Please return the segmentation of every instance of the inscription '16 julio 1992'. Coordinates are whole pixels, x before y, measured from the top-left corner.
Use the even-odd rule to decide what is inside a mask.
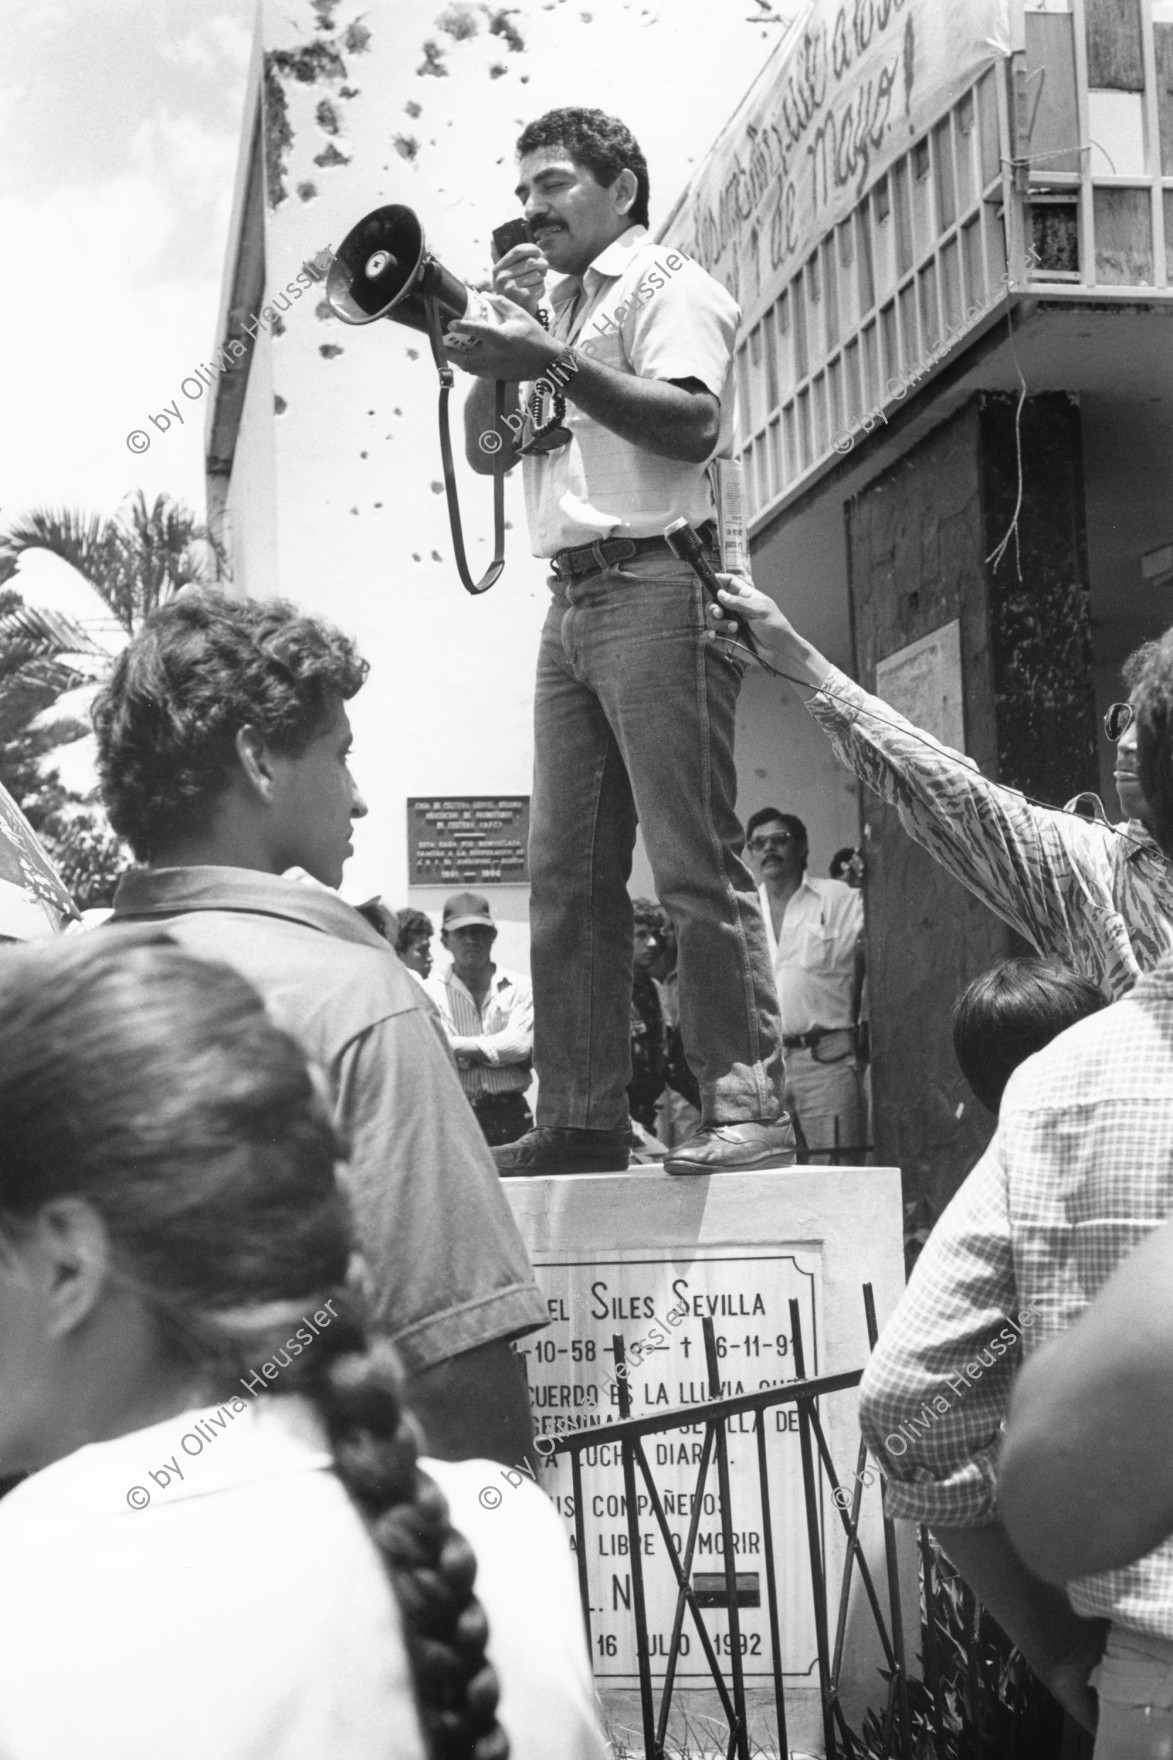
[[[613,1336],[623,1335],[632,1416],[702,1404],[710,1398],[701,1321],[713,1319],[723,1397],[794,1380],[789,1300],[799,1301],[808,1374],[817,1373],[821,1318],[820,1260],[807,1249],[778,1247],[768,1250],[646,1249],[587,1262],[532,1256],[551,1319],[550,1328],[518,1347],[525,1359],[536,1433],[540,1437],[612,1422],[621,1415]],[[617,1687],[637,1680],[627,1513],[619,1446],[604,1443],[582,1454],[594,1674]],[[796,1410],[786,1405],[767,1412],[767,1453],[779,1589],[784,1673],[808,1676],[816,1657]],[[754,1416],[740,1413],[728,1421],[733,1540],[739,1584],[740,1647],[747,1676],[770,1674],[770,1650]],[[682,1550],[692,1513],[705,1426],[699,1424],[644,1438],[644,1449],[677,1547]],[[637,1474],[640,1539],[652,1670],[663,1674],[676,1605],[676,1583],[644,1484]],[[715,1460],[709,1462],[692,1573],[699,1594],[706,1575],[723,1591],[725,1565]],[[569,1458],[556,1455],[545,1464],[538,1479],[561,1513],[573,1540],[575,1507]],[[682,1684],[710,1678],[690,1617],[686,1619],[677,1674]],[[728,1612],[712,1605],[704,1614],[719,1656],[729,1650]]]

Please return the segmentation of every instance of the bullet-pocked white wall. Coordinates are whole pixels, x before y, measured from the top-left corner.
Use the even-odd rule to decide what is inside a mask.
[[[507,568],[483,599],[463,592],[453,564],[436,431],[436,377],[425,337],[389,322],[350,328],[334,318],[319,283],[289,300],[278,326],[258,332],[228,490],[227,517],[237,587],[251,594],[281,593],[353,634],[371,665],[370,681],[351,706],[355,772],[370,809],[357,834],[344,892],[437,911],[436,889],[408,891],[405,802],[409,796],[529,793],[532,779],[532,671],[547,598],[544,567],[529,553],[519,472],[506,482]],[[258,17],[269,68],[264,220],[267,299],[290,285],[305,261],[338,244],[362,213],[391,200],[415,207],[434,253],[470,283],[488,276],[490,229],[517,212],[513,144],[526,121],[559,104],[595,105],[625,117],[650,160],[653,226],[670,205],[776,41],[779,31],[747,21],[740,5],[681,0],[668,22],[613,0],[588,13],[559,4],[530,13],[493,14],[478,6],[403,0],[389,16],[350,5],[262,0]],[[749,682],[741,718],[742,804],[746,811],[781,792],[811,825],[815,872],[839,843],[854,841],[854,809],[840,787],[825,799],[826,747],[783,687]],[[490,484],[457,465],[470,566],[479,575],[490,555]],[[524,888],[493,888],[504,963],[527,963]],[[632,892],[654,890],[642,845],[636,850]],[[451,415],[459,455],[464,384],[459,374]],[[677,101],[647,104],[649,69]],[[695,55],[720,23],[722,57]],[[246,150],[256,108],[249,107],[241,147]]]

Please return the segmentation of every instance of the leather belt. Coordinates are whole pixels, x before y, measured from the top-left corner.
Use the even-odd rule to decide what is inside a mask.
[[[550,559],[551,570],[560,580],[576,578],[603,570],[641,554],[655,552],[672,555],[663,536],[642,538],[617,538],[602,539],[586,545],[564,549]],[[711,548],[716,543],[716,525],[711,519],[697,529],[702,542]]]
[[[839,1033],[850,1033],[854,1030],[849,1027],[834,1029],[817,1027],[804,1034],[783,1037],[783,1046],[785,1050],[806,1049],[812,1048],[824,1038]]]

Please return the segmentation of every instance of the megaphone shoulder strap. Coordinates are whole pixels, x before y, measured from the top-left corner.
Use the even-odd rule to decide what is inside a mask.
[[[438,300],[426,291],[423,300],[429,339],[440,382],[438,409],[439,433],[443,474],[455,560],[459,576],[466,591],[475,595],[484,593],[495,584],[504,567],[504,470],[495,470],[493,478],[494,554],[491,563],[479,581],[472,580],[466,561],[449,425],[448,404],[454,376],[443,352],[441,311]],[[495,385],[495,427],[498,434],[504,433],[505,385],[500,379]]]

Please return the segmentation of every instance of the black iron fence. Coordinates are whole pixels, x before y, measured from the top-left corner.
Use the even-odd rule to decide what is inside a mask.
[[[739,1614],[746,1590],[738,1578],[727,1437],[729,1420],[752,1413],[760,1500],[773,1704],[780,1753],[788,1752],[774,1513],[766,1439],[766,1414],[782,1405],[796,1408],[823,1737],[828,1760],[858,1753],[840,1698],[850,1593],[857,1574],[884,1655],[887,1689],[879,1736],[880,1755],[913,1760],[912,1737],[895,1535],[891,1521],[883,1517],[886,1584],[881,1595],[858,1538],[867,1459],[866,1445],[859,1443],[853,1478],[844,1483],[835,1468],[820,1417],[819,1400],[859,1384],[862,1368],[806,1379],[799,1303],[789,1301],[796,1381],[754,1392],[722,1397],[717,1342],[712,1319],[702,1322],[710,1402],[632,1418],[623,1338],[613,1338],[621,1417],[612,1423],[560,1435],[550,1452],[569,1455],[573,1486],[575,1544],[584,1617],[591,1643],[591,1602],[587,1571],[586,1506],[583,1493],[583,1450],[610,1443],[620,1448],[645,1760],[663,1760],[676,1687],[686,1616],[691,1621],[727,1725],[727,1760],[750,1760],[745,1673]],[[680,1543],[672,1533],[645,1451],[646,1438],[704,1427],[687,1534]],[[653,1681],[640,1527],[640,1508],[651,1509],[678,1588],[662,1681]],[[698,1581],[694,1563],[706,1484],[715,1463],[724,1585]],[[846,1535],[839,1583],[831,1585],[824,1562],[825,1491]],[[728,1617],[728,1635],[709,1630],[702,1610],[720,1606]],[[877,1327],[870,1284],[863,1289],[869,1344],[874,1345]],[[720,1643],[723,1638],[728,1668],[722,1666]]]

